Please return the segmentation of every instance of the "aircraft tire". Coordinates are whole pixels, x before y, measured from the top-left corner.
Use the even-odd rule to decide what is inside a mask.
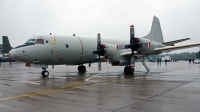
[[[84,66],[78,66],[78,71],[81,72],[85,72],[86,71],[86,67]]]
[[[48,71],[42,71],[42,73],[41,73],[43,77],[48,77],[49,73]]]
[[[135,73],[134,72],[134,68],[132,68],[132,71],[130,66],[126,66],[124,69],[125,76],[126,75]]]

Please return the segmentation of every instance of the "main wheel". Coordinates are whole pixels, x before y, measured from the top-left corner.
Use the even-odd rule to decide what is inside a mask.
[[[81,72],[85,72],[86,71],[86,67],[84,66],[78,66],[78,71]]]
[[[131,66],[127,66],[124,68],[124,72],[127,76],[127,74],[133,74],[134,72],[134,68],[129,67]]]
[[[42,71],[42,73],[41,73],[43,77],[48,77],[49,73],[48,71]]]

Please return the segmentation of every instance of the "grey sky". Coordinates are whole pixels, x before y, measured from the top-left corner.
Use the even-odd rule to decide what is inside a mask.
[[[79,36],[87,36],[96,38],[97,33],[101,33],[102,38],[125,38],[129,39],[129,27],[131,24],[135,24],[136,36],[141,37],[146,35],[149,33],[152,21],[153,16],[155,15],[159,18],[164,38],[165,41],[169,41],[182,38],[191,38],[191,40],[176,45],[195,43],[200,42],[199,32],[200,22],[200,6],[199,8],[200,0],[0,0],[0,36],[8,35],[12,46],[16,46],[25,42],[29,38],[33,35],[49,34],[50,32],[57,35],[71,35],[74,33]],[[195,52],[199,51],[199,47],[185,50],[177,51],[180,52]],[[0,38],[0,44],[2,41]]]

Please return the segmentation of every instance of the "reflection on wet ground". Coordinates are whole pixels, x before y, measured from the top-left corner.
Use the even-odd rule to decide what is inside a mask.
[[[40,68],[28,68],[24,66],[26,64],[16,62],[10,67],[8,63],[2,63],[0,70],[0,111],[5,112],[13,112],[11,111],[20,112],[33,111],[42,112],[69,111],[78,112],[82,111],[87,112],[107,112],[113,112],[117,111],[122,112],[137,112],[139,111],[144,112],[149,111],[153,112],[158,111],[167,112],[172,111],[189,112],[187,111],[199,112],[200,96],[200,65],[196,64],[190,64],[187,62],[171,62],[166,65],[163,63],[157,65],[157,63],[146,63],[151,72],[147,72],[141,63],[136,63],[136,71],[134,75],[124,75],[123,72],[124,66],[111,67],[108,63],[102,63],[102,71],[97,71],[97,64],[95,63],[89,68],[86,64],[87,69],[87,73],[77,73],[77,66],[71,66],[61,65],[57,66],[53,69],[49,68],[50,75],[46,78],[42,78]]]

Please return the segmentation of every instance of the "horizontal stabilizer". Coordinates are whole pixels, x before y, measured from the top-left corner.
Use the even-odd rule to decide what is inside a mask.
[[[168,52],[176,50],[185,49],[189,48],[194,47],[200,46],[200,43],[194,43],[196,44],[191,44],[176,46],[169,46],[160,48],[156,48],[155,51],[156,52]]]
[[[161,43],[167,46],[174,46],[174,44],[185,41],[191,39],[189,38],[183,38],[185,39],[180,39],[172,41],[165,42]]]

